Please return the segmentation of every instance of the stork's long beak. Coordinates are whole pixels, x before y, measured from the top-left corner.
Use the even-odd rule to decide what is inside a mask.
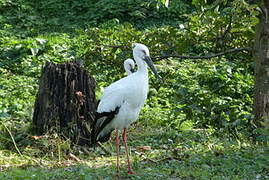
[[[129,70],[133,73],[136,71],[134,70],[136,69],[132,68]]]
[[[144,61],[145,59],[145,61],[153,72],[155,76],[159,81],[163,82],[162,78],[161,77],[158,73],[156,68],[153,63],[150,57],[149,56],[145,56]]]

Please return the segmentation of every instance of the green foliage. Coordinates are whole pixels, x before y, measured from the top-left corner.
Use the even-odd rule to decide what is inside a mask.
[[[226,131],[235,135],[239,132],[247,131],[247,127],[251,127],[250,120],[253,118],[251,114],[252,108],[253,78],[253,69],[251,63],[242,61],[247,56],[241,56],[240,60],[228,61],[225,59],[217,59],[205,62],[201,61],[195,62],[188,60],[182,61],[178,63],[173,60],[159,63],[158,68],[166,83],[161,85],[152,76],[149,98],[143,112],[141,119],[146,122],[145,124],[158,126],[163,125],[170,126],[180,129],[185,121],[195,127],[204,128],[216,128],[219,132]],[[152,57],[162,54],[167,54],[186,53],[192,51],[192,47],[188,43],[188,37],[184,37],[184,31],[169,26],[144,30],[139,30],[135,28],[130,24],[119,25],[117,20],[108,22],[99,28],[89,28],[79,41],[84,58],[86,67],[95,75],[99,86],[101,89],[121,77],[118,72],[123,72],[122,61],[128,57],[132,57],[131,50],[124,47],[131,47],[131,42],[143,42],[150,48]],[[120,45],[125,45],[122,49]]]
[[[186,3],[181,0],[173,1],[168,8],[163,5],[158,1],[154,1],[148,0],[147,1],[141,0],[136,1],[124,0],[119,1],[115,0],[105,0],[103,1],[99,1],[94,5],[93,12],[91,12],[90,19],[98,24],[103,23],[109,20],[116,18],[121,22],[132,22],[133,25],[137,27],[144,28],[148,26],[157,26],[171,24],[176,25],[180,23],[181,21],[185,19],[182,15],[190,11],[191,7]]]
[[[25,37],[31,35],[31,33],[37,31],[34,29],[38,26],[42,25],[41,20],[42,22],[42,18],[38,15],[36,11],[33,7],[31,1],[19,0],[12,1],[8,0],[3,0],[1,1],[0,2],[0,9],[1,13],[0,18],[0,25],[3,27],[7,26],[12,27],[10,30],[15,36],[19,36],[20,35]]]
[[[193,50],[197,53],[206,52],[218,51],[223,50],[229,48],[240,47],[244,47],[251,46],[253,42],[253,38],[255,31],[255,26],[258,22],[258,11],[256,11],[256,5],[248,5],[245,1],[241,0],[235,0],[229,1],[223,0],[217,1],[210,3],[204,3],[207,1],[199,0],[194,0],[193,3],[197,10],[190,18],[188,25],[187,35],[189,39],[193,46]]]
[[[25,76],[14,76],[10,74],[5,75],[1,74],[0,75],[1,80],[0,85],[0,120],[4,118],[11,118],[18,119],[22,118],[21,120],[24,118],[30,118],[30,114],[32,113],[33,106],[32,104],[34,100],[35,89],[37,88],[37,84],[36,79],[27,77]]]
[[[74,1],[56,0],[43,0],[39,1],[33,0],[28,1],[22,0],[11,1],[3,0],[0,3],[1,16],[0,17],[0,26],[10,25],[13,27],[12,31],[21,31],[16,35],[30,36],[38,34],[41,32],[73,32],[78,28],[84,27],[89,24],[94,25],[98,25],[110,20],[116,18],[121,22],[131,22],[140,28],[144,28],[147,26],[159,26],[165,24],[172,24],[176,25],[186,18],[183,15],[191,11],[191,6],[187,3],[188,1],[181,0],[173,1],[168,8],[163,5],[157,0],[149,0],[145,1],[141,0],[123,0],[119,1],[115,0],[105,0],[101,1],[91,0]]]
[[[243,133],[248,136],[252,129],[251,119],[252,121],[252,110],[253,76],[249,73],[253,71],[252,67],[245,63],[239,62],[216,61],[202,62],[194,62],[187,60],[182,62],[171,64],[167,67],[161,66],[163,78],[167,81],[158,90],[152,87],[149,95],[149,99],[143,111],[142,119],[151,126],[170,126],[177,129],[188,128],[211,128],[216,129],[216,133],[221,133],[225,132],[230,134],[237,138]],[[169,78],[170,75],[174,78]]]
[[[48,36],[24,39],[13,38],[9,38],[8,40],[3,39],[0,43],[0,49],[2,53],[0,55],[0,67],[6,70],[7,72],[19,75],[24,75],[33,77],[39,75],[41,70],[41,65],[43,65],[47,62],[62,62],[69,61],[74,59],[75,54],[71,46],[72,42],[71,40],[68,41],[69,36],[65,34],[62,34],[55,37],[54,35]]]
[[[152,57],[173,54],[202,54],[232,47],[240,47],[250,45],[254,26],[256,22],[253,10],[256,6],[250,6],[244,3],[242,7],[237,5],[241,0],[228,1],[221,1],[217,3],[206,3],[202,1],[185,2],[181,1],[171,1],[168,8],[161,4],[161,1],[93,1],[65,2],[61,0],[53,1],[41,1],[38,6],[34,0],[25,3],[21,0],[12,2],[6,1],[0,3],[6,18],[2,17],[2,21],[0,51],[0,66],[3,70],[2,77],[17,77],[16,81],[21,82],[25,78],[39,77],[42,65],[47,61],[58,62],[58,63],[83,58],[85,66],[98,82],[97,96],[99,97],[103,88],[118,79],[124,76],[122,65],[123,60],[132,56],[131,43],[136,42],[142,42],[150,48]],[[222,132],[223,130],[236,134],[250,126],[252,99],[252,88],[253,84],[251,63],[244,61],[250,58],[248,55],[240,54],[238,55],[228,55],[221,60],[217,59],[210,62],[196,62],[188,60],[178,63],[176,59],[171,59],[157,63],[161,75],[165,79],[165,83],[161,85],[152,77],[149,98],[142,113],[141,119],[144,124],[159,126],[170,126],[178,129],[195,127],[204,128],[210,127]],[[24,94],[16,98],[21,101],[2,99],[3,112],[7,112],[8,117],[17,116],[14,104],[25,104],[21,108],[28,104],[29,108],[33,106],[37,83],[37,79],[33,78],[34,84],[31,95]],[[35,36],[36,32],[47,26],[51,28],[49,32],[55,28],[63,32],[86,24],[85,19],[88,19],[88,28],[84,30],[78,30],[75,34],[55,33]],[[5,94],[15,86],[15,81],[8,79],[4,83],[7,88],[1,90]],[[18,34],[14,34],[14,30],[24,28],[28,28],[29,32],[22,31]],[[194,6],[197,10],[188,15],[188,22],[184,14],[192,11]],[[39,14],[45,16],[39,21],[40,25],[36,25]],[[26,111],[25,116],[29,118],[31,112]],[[14,12],[21,16],[11,17]],[[242,17],[245,21],[239,21]],[[181,24],[180,28],[175,24]],[[12,11],[8,7],[13,7]],[[251,12],[251,16],[246,15]],[[14,19],[9,21],[9,17]]]
[[[250,73],[253,69],[246,64],[241,62],[237,62],[217,61],[218,62],[198,63],[193,64],[193,68],[180,68],[180,74],[177,79],[177,82],[182,82],[176,85],[177,90],[176,95],[178,100],[177,103],[181,106],[178,110],[186,114],[186,119],[193,119],[198,127],[210,127],[217,128],[219,133],[224,129],[231,133],[235,133],[239,131],[243,132],[247,127],[251,128],[250,120],[253,118],[251,113],[252,107],[253,81],[253,77]]]
[[[14,138],[15,142],[21,142],[27,136],[25,132],[28,132],[28,125],[31,120],[31,118],[33,111],[33,107],[35,99],[36,90],[38,86],[37,79],[23,75],[14,75],[2,68],[0,68],[0,102],[0,149],[10,149],[16,151],[13,142],[12,138]],[[12,132],[14,137],[11,136],[7,129]]]
[[[87,29],[84,35],[79,38],[80,45],[78,49],[83,50],[78,53],[83,56],[85,60],[86,67],[90,68],[90,71],[94,74],[99,73],[97,78],[104,79],[108,78],[111,80],[105,81],[110,83],[114,79],[110,79],[112,75],[116,75],[115,78],[119,78],[117,76],[119,71],[123,72],[122,65],[123,60],[129,57],[132,57],[131,43],[136,42],[142,42],[146,44],[150,47],[151,51],[151,56],[153,57],[159,54],[167,54],[175,52],[181,52],[186,51],[184,48],[186,42],[181,31],[176,28],[172,27],[166,26],[159,28],[155,28],[144,30],[140,30],[136,29],[132,24],[126,23],[122,25],[118,24],[118,21],[115,19],[104,24],[98,28],[91,28]],[[100,74],[103,70],[103,69],[107,69],[104,73]]]

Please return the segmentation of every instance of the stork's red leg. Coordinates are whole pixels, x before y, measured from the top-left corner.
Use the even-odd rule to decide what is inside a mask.
[[[123,141],[125,148],[125,150],[127,158],[128,170],[128,174],[134,174],[133,170],[132,172],[131,164],[129,158],[128,148],[127,141],[127,133],[126,128],[124,128],[122,136],[123,137]]]
[[[116,144],[117,158],[117,164],[116,162],[117,170],[117,175],[119,172],[119,144],[120,142],[118,134],[118,130],[116,128],[115,132],[116,136]]]

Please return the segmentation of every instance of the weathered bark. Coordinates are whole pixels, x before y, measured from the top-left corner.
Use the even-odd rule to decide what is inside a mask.
[[[94,79],[88,75],[84,69],[76,63],[72,62],[62,64],[47,63],[44,68],[40,79],[39,90],[36,100],[33,117],[33,123],[36,131],[40,134],[51,132],[56,132],[61,134],[66,137],[71,139],[74,143],[83,145],[84,144],[91,144],[90,139],[91,126],[93,123],[96,106],[95,89],[96,84]]]
[[[264,3],[262,7],[262,12],[260,16],[260,21],[258,25],[257,25],[255,41],[254,48],[255,73],[255,78],[254,101],[254,114],[255,116],[254,120],[254,124],[258,127],[262,127],[262,122],[267,121],[269,120],[269,22],[268,18],[269,8],[269,2],[268,0],[264,0]]]

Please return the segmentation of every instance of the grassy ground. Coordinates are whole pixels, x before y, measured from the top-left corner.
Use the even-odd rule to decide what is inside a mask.
[[[269,179],[269,149],[268,145],[256,145],[244,140],[236,142],[226,137],[215,138],[209,131],[201,130],[193,130],[177,131],[170,129],[145,129],[137,126],[130,129],[129,138],[133,168],[136,173],[135,175],[128,175],[127,173],[123,145],[121,148],[121,169],[119,179]],[[69,147],[69,142],[61,140],[55,136],[28,136],[31,140],[32,146],[19,146],[22,156],[13,151],[3,150],[0,151],[0,179],[103,179],[116,179],[115,166],[115,162],[116,158],[114,144],[112,140],[108,143],[104,144],[105,148],[113,154],[111,156],[98,147],[94,152],[91,148],[73,147]]]

